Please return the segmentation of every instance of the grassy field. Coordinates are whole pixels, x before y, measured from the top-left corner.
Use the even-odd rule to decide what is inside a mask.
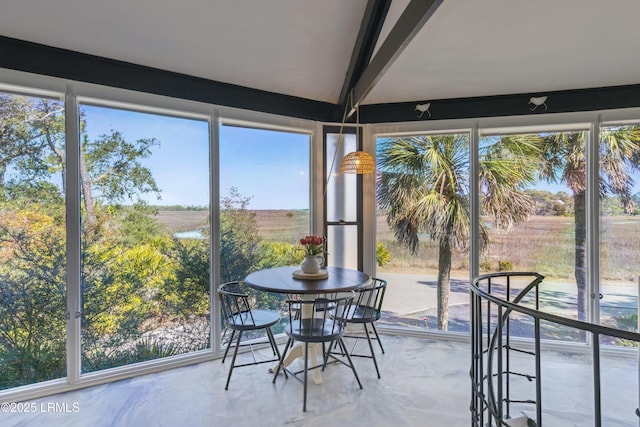
[[[309,234],[309,214],[307,210],[254,210],[259,231],[261,235],[265,240],[272,241],[280,241],[292,243],[297,243],[301,237]],[[196,230],[207,225],[209,213],[208,211],[181,211],[161,210],[156,217],[157,220],[167,232],[172,233]]]
[[[509,262],[513,270],[526,270],[544,272],[545,276],[560,279],[572,280],[574,265],[574,226],[572,217],[544,216],[535,216],[525,223],[519,225],[508,231],[490,230],[490,246],[480,259],[484,271],[497,271],[499,262]],[[601,218],[601,278],[635,282],[640,274],[638,267],[640,263],[640,217],[613,216]],[[421,236],[419,252],[414,256],[408,249],[399,247],[383,216],[378,216],[377,221],[377,240],[385,245],[392,254],[392,260],[381,271],[408,273],[434,272],[437,267],[437,245],[425,236]],[[261,236],[266,240],[296,243],[299,238],[309,233],[309,212],[305,210],[255,210],[256,219]],[[157,220],[171,233],[198,229],[208,223],[208,211],[160,211]],[[454,253],[453,270],[468,271],[468,254]]]
[[[198,229],[208,223],[209,211],[175,211],[161,210],[156,217],[156,220],[163,225],[164,230],[170,233],[189,231]]]
[[[546,216],[536,216],[524,223],[520,224],[508,231],[490,230],[490,245],[481,258],[482,271],[497,271],[499,262],[510,263],[512,270],[544,272],[545,276],[565,280],[574,280],[574,226],[572,217]],[[640,217],[619,216],[601,217],[600,255],[601,259],[600,274],[603,279],[636,282],[640,273],[638,269],[640,264]],[[397,244],[383,216],[378,216],[377,221],[377,240],[386,245],[392,255],[392,261],[381,270],[390,272],[415,273],[422,271],[435,271],[437,267],[437,245],[426,236],[422,236],[418,253],[414,255]],[[468,254],[457,252],[453,256],[453,270],[468,271]]]
[[[308,210],[255,210],[256,218],[261,236],[266,240],[271,241],[279,241],[296,244],[298,243],[300,238],[310,234],[309,218],[309,214]]]

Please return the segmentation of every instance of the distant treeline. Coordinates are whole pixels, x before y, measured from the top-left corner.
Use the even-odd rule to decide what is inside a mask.
[[[524,192],[532,197],[536,202],[536,210],[535,215],[550,216],[568,216],[573,215],[574,205],[573,197],[569,193],[561,191],[554,194],[553,192],[542,190],[527,190]],[[632,198],[635,204],[635,209],[625,212],[619,196],[609,196],[601,201],[601,215],[622,215],[626,214],[633,215],[637,215],[640,205],[640,193],[636,193]]]
[[[535,215],[550,216],[566,216],[573,215],[574,204],[573,198],[569,193],[562,191],[554,193],[544,190],[525,190],[525,193],[531,196],[536,201],[536,208]],[[619,196],[610,196],[602,201],[601,208],[601,214],[610,215],[615,215],[628,214],[637,215],[640,207],[640,193],[636,193],[633,197],[635,204],[635,209],[630,212],[624,212]],[[162,211],[207,211],[209,206],[183,205],[152,205],[149,207]],[[308,209],[282,209],[288,211],[308,211]]]
[[[153,205],[150,207],[163,211],[205,211],[209,210],[209,206],[197,206],[191,205],[187,206],[181,205]]]
[[[536,203],[536,208],[535,215],[552,216],[567,216],[573,214],[573,207],[574,205],[572,196],[569,193],[561,191],[556,193],[555,194],[549,191],[539,190],[526,190],[525,193],[532,197]]]
[[[152,208],[161,211],[205,211],[209,210],[209,206],[200,206],[190,205],[186,206],[182,205],[148,205]],[[303,212],[308,212],[308,209],[265,209],[265,211],[280,211]],[[261,209],[253,209],[256,210],[263,210]]]

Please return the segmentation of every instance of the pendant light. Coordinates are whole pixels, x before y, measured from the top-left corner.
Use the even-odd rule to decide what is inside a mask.
[[[375,164],[371,155],[364,151],[355,151],[346,154],[341,163],[340,171],[344,173],[355,174],[367,174],[375,172]],[[356,114],[356,142],[359,143],[359,109],[357,105],[355,106]]]

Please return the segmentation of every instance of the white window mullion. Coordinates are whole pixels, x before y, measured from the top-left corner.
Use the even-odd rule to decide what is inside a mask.
[[[210,336],[211,350],[214,352],[220,352],[222,326],[220,320],[220,309],[217,294],[217,287],[221,284],[220,269],[220,222],[220,166],[219,141],[220,127],[221,123],[218,110],[215,108],[209,119],[210,169],[210,205],[209,209],[210,213],[210,263]]]
[[[479,144],[480,138],[478,125],[477,122],[470,132],[470,145],[469,149],[470,161],[469,180],[470,192],[469,196],[470,210],[470,225],[471,235],[469,259],[469,276],[470,283],[479,275],[480,253],[480,207],[479,178],[480,174],[479,151]]]
[[[81,371],[81,290],[81,250],[80,246],[81,224],[81,208],[79,174],[79,124],[77,99],[69,85],[65,95],[66,171],[66,192],[65,196],[66,202],[66,208],[67,282],[67,335],[66,339],[67,359],[67,380],[69,384],[77,384]]]
[[[587,143],[586,159],[587,163],[587,243],[587,282],[589,297],[589,321],[598,324],[600,323],[600,300],[599,296],[601,291],[599,286],[600,276],[599,268],[600,264],[600,221],[599,170],[600,122],[600,116],[598,116],[598,120],[592,123],[591,129]]]

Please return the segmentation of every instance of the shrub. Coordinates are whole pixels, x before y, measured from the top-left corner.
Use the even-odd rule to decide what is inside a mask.
[[[638,313],[631,313],[631,314],[615,316],[614,319],[615,319],[616,327],[619,329],[631,331],[636,331],[638,327]]]
[[[631,314],[615,316],[613,319],[615,323],[614,327],[618,329],[631,331],[635,332],[638,328],[638,313],[631,313]],[[627,347],[635,347],[639,344],[634,341],[619,338],[615,340],[615,345]]]
[[[277,267],[298,265],[302,263],[304,253],[301,249],[300,245],[295,245],[284,242],[261,242],[259,269],[261,269]]]
[[[513,270],[513,266],[511,262],[509,261],[498,261],[498,271],[509,271]]]
[[[493,266],[490,260],[487,259],[480,262],[480,270],[485,271],[491,271],[493,270]]]
[[[387,264],[391,259],[391,254],[384,244],[380,242],[376,242],[376,257],[377,265],[382,267],[383,266]]]

